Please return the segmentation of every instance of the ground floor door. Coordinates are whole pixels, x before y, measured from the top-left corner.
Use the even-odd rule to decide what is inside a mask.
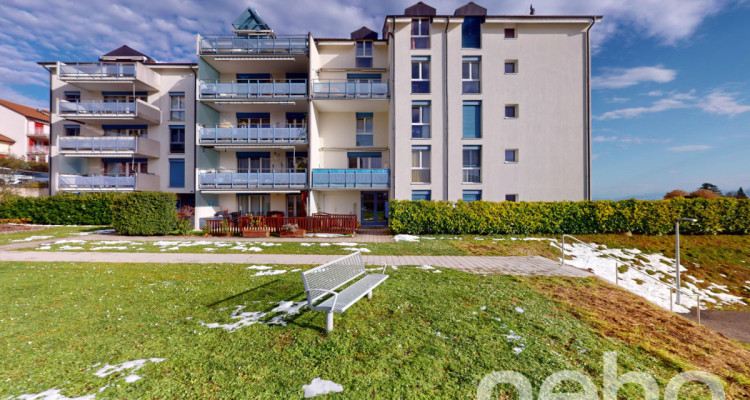
[[[362,192],[361,197],[361,217],[362,225],[387,225],[388,192]]]

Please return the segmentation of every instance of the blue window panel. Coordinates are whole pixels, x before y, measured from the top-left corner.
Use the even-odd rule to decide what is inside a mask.
[[[517,151],[515,150],[505,150],[505,161],[508,162],[517,162]]]
[[[464,190],[462,199],[467,202],[478,201],[482,199],[482,191],[480,190]]]
[[[304,119],[307,117],[307,113],[303,112],[287,112],[286,114],[286,118],[289,119]],[[266,118],[270,118],[270,114],[266,114],[269,116]]]
[[[372,147],[374,142],[373,135],[371,134],[365,134],[359,135],[360,134],[356,135],[356,146],[359,147]]]
[[[365,79],[380,80],[381,78],[381,74],[347,74],[347,79]]]
[[[476,104],[479,102],[464,102],[463,109],[463,138],[482,138],[481,125],[481,104]]]
[[[244,113],[246,112],[241,113],[237,112],[239,113],[236,113],[236,118],[270,118],[270,113]]]
[[[170,169],[169,188],[181,188],[185,187],[185,159],[169,159]]]
[[[516,118],[517,116],[516,107],[514,106],[506,106],[505,109],[505,117],[508,118]]]
[[[425,101],[412,101],[412,106],[429,106],[431,105],[431,101],[427,100],[423,100]]]
[[[138,91],[134,92],[130,91],[102,91],[102,95],[105,96],[125,96],[129,95],[142,96],[147,96],[147,92],[145,91]]]
[[[270,152],[237,152],[236,155],[237,158],[270,158]]]
[[[185,92],[169,92],[169,96],[184,96],[185,94]]]
[[[108,130],[127,129],[141,129],[145,130],[149,127],[146,125],[102,125],[102,129],[106,131]]]
[[[291,80],[307,80],[309,74],[305,73],[286,73],[286,79]]]
[[[412,193],[412,200],[415,201],[422,200],[431,201],[431,191],[429,190],[413,190]]]
[[[381,157],[383,153],[379,152],[348,152],[346,157]]]
[[[236,76],[238,80],[262,80],[271,79],[271,74],[269,73],[255,73],[247,74],[249,73],[242,74],[238,73]]]
[[[287,157],[294,157],[292,156],[301,157],[308,157],[308,152],[289,152],[290,151],[286,152],[286,154]]]
[[[462,26],[462,48],[481,48],[481,25],[483,21],[483,17],[470,17],[465,17]]]
[[[357,112],[356,114],[356,118],[373,118],[374,113],[367,113]]]
[[[123,163],[127,162],[128,163],[132,162],[139,163],[143,163],[148,162],[147,158],[130,158],[126,157],[122,158],[117,158],[114,157],[110,158],[103,158],[101,159],[103,163]]]

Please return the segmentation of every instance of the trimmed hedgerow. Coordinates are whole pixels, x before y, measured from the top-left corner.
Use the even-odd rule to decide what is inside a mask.
[[[122,194],[110,193],[90,193],[81,195],[67,194],[59,194],[54,196],[32,197],[11,196],[4,198],[0,206],[0,219],[26,219],[35,224],[62,225],[109,225],[111,221],[111,206],[113,201]]]
[[[139,235],[143,236],[156,235],[165,235],[173,232],[178,228],[179,218],[176,208],[177,197],[172,193],[156,192],[134,192],[117,198],[112,205],[112,227],[119,233],[123,235]]]
[[[676,198],[670,200],[648,201],[635,200],[613,201],[549,202],[493,202],[479,201],[468,203],[460,200],[456,203],[445,201],[390,201],[389,224],[393,233],[432,234],[593,234],[628,232],[651,235],[668,234],[674,231],[674,218],[697,218],[698,223],[681,224],[681,232],[689,234],[750,234],[750,200],[729,198],[711,199],[692,199]]]

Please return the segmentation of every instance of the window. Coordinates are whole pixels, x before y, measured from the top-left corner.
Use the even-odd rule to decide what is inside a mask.
[[[462,93],[480,93],[480,57],[463,57],[462,72]]]
[[[170,172],[169,181],[169,188],[181,188],[185,187],[185,159],[169,159]]]
[[[505,27],[504,32],[505,39],[512,39],[516,38],[516,30],[513,28],[506,28]]]
[[[170,153],[177,154],[185,154],[185,126],[170,126]]]
[[[463,183],[481,183],[481,146],[463,146]]]
[[[106,103],[132,103],[138,100],[146,102],[147,100],[147,92],[102,92],[103,101]]]
[[[286,112],[286,118],[287,126],[291,128],[306,128],[306,123],[307,117],[306,113]]]
[[[505,150],[505,162],[508,163],[517,163],[518,161],[518,150],[516,149],[512,149],[508,150]]]
[[[147,136],[147,125],[101,125],[104,132],[104,136],[114,137],[115,136],[125,136],[136,137]]]
[[[414,201],[423,200],[427,201],[431,201],[431,191],[429,190],[413,190],[412,193],[412,200]]]
[[[237,198],[239,211],[243,215],[266,216],[270,210],[270,195],[238,195]]]
[[[173,93],[169,93],[170,97],[170,120],[175,121],[185,121],[185,96],[184,92],[175,92]]]
[[[467,202],[478,201],[482,199],[482,191],[480,190],[464,190],[463,193],[462,199]]]
[[[80,136],[80,126],[78,125],[66,125],[65,124],[64,129],[65,136]]]
[[[241,173],[248,173],[269,172],[271,171],[270,152],[236,152],[237,162],[237,170]]]
[[[373,65],[373,42],[367,41],[356,41],[356,53],[355,66],[358,68],[371,68]]]
[[[431,183],[430,170],[430,146],[412,146],[412,183]]]
[[[516,105],[506,105],[505,108],[505,118],[517,118],[518,116],[518,106]]]
[[[469,16],[464,18],[462,25],[462,48],[481,48],[481,31],[482,17],[473,17]]]
[[[369,147],[373,146],[373,113],[356,113],[356,147]]]
[[[426,56],[424,57],[412,57],[412,93],[430,93],[430,58]]]
[[[515,74],[518,72],[517,69],[517,60],[509,60],[505,62],[505,66],[504,70],[505,74]]]
[[[302,194],[287,194],[287,210],[286,217],[302,217],[306,216],[304,210],[302,199]]]
[[[270,113],[236,113],[237,121],[237,126],[244,128],[248,127],[251,128],[270,128]]]
[[[80,92],[78,91],[65,91],[64,93],[64,97],[65,101],[74,102],[79,102],[80,100]]]
[[[468,139],[482,138],[482,126],[481,105],[481,101],[463,101],[463,138]]]
[[[378,169],[382,168],[382,153],[376,152],[369,153],[365,152],[350,152],[347,154],[348,158],[348,168],[353,169]]]
[[[273,82],[272,77],[270,73],[236,73],[237,83],[269,83]]]
[[[430,101],[414,101],[412,104],[412,139],[425,139],[430,138]]]
[[[128,161],[123,161],[119,158],[103,158],[102,160],[105,175],[114,176],[132,176],[137,173],[148,173],[148,160],[145,158],[138,158],[128,159]]]
[[[516,202],[518,201],[518,195],[516,194],[506,194],[505,197],[505,201]]]
[[[430,21],[429,19],[413,19],[411,25],[411,49],[430,49],[430,44],[429,33]]]

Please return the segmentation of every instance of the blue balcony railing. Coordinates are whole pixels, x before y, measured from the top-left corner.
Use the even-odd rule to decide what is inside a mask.
[[[236,99],[240,100],[247,99],[280,98],[303,98],[307,96],[307,80],[276,80],[270,81],[254,80],[240,82],[200,81],[200,87],[199,91],[201,99],[206,99],[229,100]]]
[[[68,64],[61,64],[59,75],[61,79],[94,79],[127,78],[132,79],[136,77],[136,67],[135,63],[72,63]]]
[[[389,188],[389,169],[314,169],[312,173],[312,188]]]
[[[286,169],[277,171],[268,170],[252,171],[199,171],[199,189],[204,190],[225,190],[229,191],[233,190],[252,189],[285,189],[294,188],[298,189],[307,187],[307,169]]]
[[[131,190],[135,189],[135,184],[136,180],[135,176],[103,175],[60,175],[58,180],[60,189],[114,190]]]
[[[307,128],[290,126],[284,127],[230,127],[226,128],[216,126],[212,127],[202,127],[199,131],[199,144],[219,144],[223,145],[232,144],[302,144],[307,143]]]
[[[304,35],[282,36],[276,36],[272,38],[252,36],[218,35],[199,35],[198,51],[200,55],[220,55],[224,56],[241,55],[272,54],[308,54],[308,38]]]
[[[59,111],[61,115],[85,115],[89,116],[93,115],[124,116],[133,116],[136,111],[136,102],[115,102],[93,101],[80,101],[76,102],[60,101],[59,105],[60,109]]]
[[[377,98],[389,98],[389,85],[387,80],[317,80],[313,82],[313,98],[346,99]]]
[[[134,152],[136,149],[136,137],[121,136],[109,137],[86,137],[81,136],[77,137],[59,137],[59,151],[73,151],[77,152],[84,151],[101,152],[105,151],[122,152]]]

